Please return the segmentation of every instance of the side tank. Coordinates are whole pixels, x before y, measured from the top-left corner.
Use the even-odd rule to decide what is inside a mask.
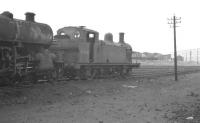
[[[26,20],[23,20],[13,19],[13,14],[9,12],[3,12],[0,16],[0,42],[3,41],[17,41],[25,43],[42,44],[49,44],[52,42],[53,38],[53,32],[50,26],[46,24],[40,23],[35,22],[34,18],[35,14],[33,13],[26,13]]]

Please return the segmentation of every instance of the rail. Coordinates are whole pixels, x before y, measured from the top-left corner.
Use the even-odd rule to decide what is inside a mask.
[[[147,78],[156,77],[165,76],[174,75],[174,67],[172,66],[140,66],[142,67],[133,70],[132,76],[135,78]],[[187,74],[191,73],[200,72],[200,66],[178,66],[178,72],[179,76],[181,74]]]

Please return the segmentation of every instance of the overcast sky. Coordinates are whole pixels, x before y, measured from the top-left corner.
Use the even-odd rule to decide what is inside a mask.
[[[143,52],[152,52],[169,53],[173,52],[173,30],[167,23],[167,18],[171,18],[174,14],[177,16],[182,18],[181,20],[182,22],[177,29],[177,46],[178,50],[184,50],[189,49],[200,48],[200,1],[196,0],[12,0],[1,0],[0,14],[4,11],[9,11],[14,14],[14,18],[23,19],[25,18],[24,13],[27,12],[34,12],[36,15],[35,21],[39,22],[46,23],[50,25],[55,33],[60,28],[66,26],[85,26],[88,28],[96,30],[100,33],[100,38],[103,39],[105,32],[111,32],[114,36],[115,42],[118,42],[118,32],[125,32],[125,41],[133,46],[133,50]]]

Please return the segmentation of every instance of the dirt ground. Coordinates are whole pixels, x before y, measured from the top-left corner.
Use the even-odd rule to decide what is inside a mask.
[[[63,81],[52,83],[54,84],[46,83],[31,85],[26,85],[15,87],[0,87],[0,123],[195,123],[200,122],[200,73],[196,73],[179,76],[179,82],[175,82],[173,76],[147,79],[117,79],[97,80],[75,81]]]

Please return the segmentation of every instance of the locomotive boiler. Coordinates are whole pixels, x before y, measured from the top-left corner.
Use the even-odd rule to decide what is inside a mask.
[[[33,13],[27,12],[25,15],[25,20],[21,20],[13,18],[13,14],[7,11],[0,14],[0,81],[6,81],[10,82],[13,81],[9,79],[13,78],[12,79],[16,78],[16,76],[21,76],[19,77],[25,76],[32,71],[33,67],[33,63],[35,54],[37,53],[40,47],[48,47],[51,43],[53,39],[53,32],[50,26],[46,24],[36,22],[34,18],[35,14]]]
[[[86,28],[82,26],[78,27],[74,27],[70,26],[71,27],[65,27],[58,30],[56,36],[54,36],[54,41],[49,49],[57,55],[57,61],[59,61],[58,73],[62,76],[66,76],[68,78],[73,78],[77,77],[82,79],[93,78],[105,77],[109,76],[128,75],[131,71],[133,67],[138,67],[139,64],[132,64],[132,47],[128,44],[124,42],[124,33],[119,33],[119,42],[117,43],[113,42],[113,35],[110,33],[106,34],[104,40],[99,40],[99,32]]]

